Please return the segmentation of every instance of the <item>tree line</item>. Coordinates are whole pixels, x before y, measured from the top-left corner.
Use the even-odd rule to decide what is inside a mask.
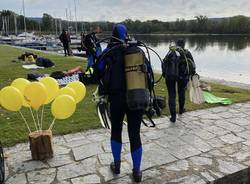
[[[130,33],[144,34],[163,33],[192,33],[215,34],[250,34],[250,20],[247,16],[240,15],[228,18],[214,19],[209,19],[208,17],[200,15],[202,16],[197,16],[192,20],[178,19],[172,22],[167,22],[156,20],[151,20],[145,21],[126,19],[123,23],[127,26]],[[93,30],[98,27],[104,32],[111,32],[113,27],[115,23],[107,21],[97,22],[78,22],[68,21],[52,17],[50,14],[44,13],[42,18],[37,20],[30,18],[25,18],[26,22],[27,31],[33,31],[41,33],[55,33],[59,34],[63,29],[73,32],[76,30],[79,32],[88,32]],[[13,12],[8,10],[2,10],[0,13],[0,30],[2,34],[16,34],[24,31],[24,17]]]
[[[17,14],[9,10],[4,10],[0,11],[0,32],[4,35],[12,34],[16,34],[19,32],[24,31],[24,16],[20,15]],[[39,25],[36,21],[32,21],[32,20],[26,18],[26,24],[29,31],[35,30],[39,30]]]
[[[199,34],[197,33],[212,34],[250,34],[250,19],[245,16],[239,15],[232,17],[228,18],[214,19],[209,19],[205,16],[196,16],[194,20],[177,19],[176,21],[172,22],[164,22],[157,20],[151,20],[142,22],[138,20],[134,21],[130,19],[123,21],[127,26],[129,30],[135,33],[149,33],[147,34],[154,33],[194,33]]]

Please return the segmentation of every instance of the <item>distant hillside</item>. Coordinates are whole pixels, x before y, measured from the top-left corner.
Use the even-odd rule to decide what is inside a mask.
[[[209,20],[220,23],[221,22],[224,20],[232,18],[230,17],[222,17],[220,18],[208,18]],[[42,18],[40,17],[28,17],[28,19],[35,21],[38,23],[42,23]],[[104,21],[94,21],[97,22],[106,22]],[[250,21],[250,17],[247,17],[249,21]]]
[[[37,22],[38,23],[42,23],[42,18],[40,17],[26,17],[29,19]]]
[[[203,15],[201,15],[193,18],[192,20],[178,19],[175,21],[146,20],[137,20],[127,19],[122,22],[127,26],[130,33],[143,34],[150,34],[165,33],[172,34],[170,33],[178,34],[182,33],[195,34],[250,34],[250,17],[245,16],[241,15],[229,17],[221,17],[209,18]],[[66,29],[72,32],[91,32],[99,28],[104,32],[112,32],[113,27],[116,22],[102,21],[89,22],[85,21],[78,21],[76,25],[74,21],[70,22],[62,18],[61,21],[55,21],[55,19],[59,20],[59,18],[55,18],[51,15],[44,13],[42,17],[27,17],[26,25],[27,31],[38,31],[47,34],[58,32],[58,28],[59,30]],[[24,25],[23,16],[17,15],[13,12],[9,11],[11,13],[5,14],[2,13],[2,17],[6,18],[0,18],[0,30],[4,30],[0,32],[1,33],[7,35],[16,31],[15,26],[15,16],[18,27],[18,31],[23,31],[25,27]],[[222,21],[224,20],[233,20],[231,21]]]
[[[224,20],[230,19],[232,17],[224,17],[220,18],[209,18],[209,20],[220,23],[221,22]],[[250,21],[250,17],[247,17],[249,21]]]

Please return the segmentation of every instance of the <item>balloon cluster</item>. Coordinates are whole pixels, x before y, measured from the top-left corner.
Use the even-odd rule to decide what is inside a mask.
[[[59,85],[55,79],[50,77],[46,77],[37,82],[31,82],[23,78],[19,78],[13,81],[10,86],[4,87],[0,92],[0,105],[6,109],[10,111],[19,112],[23,119],[29,131],[31,131],[26,120],[20,110],[23,107],[29,108],[35,125],[36,130],[42,130],[43,114],[44,109],[44,105],[48,105],[52,102],[51,108],[51,112],[54,117],[54,119],[49,128],[52,129],[56,119],[60,119],[60,120],[69,118],[76,110],[76,104],[83,100],[85,96],[86,92],[86,88],[82,82],[76,81],[70,83],[65,87],[59,89]],[[38,111],[42,106],[42,113],[39,119]],[[33,113],[33,109],[37,114],[37,119],[36,121]]]

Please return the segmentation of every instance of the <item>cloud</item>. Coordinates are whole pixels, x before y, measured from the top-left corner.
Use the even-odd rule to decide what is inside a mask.
[[[250,16],[250,5],[249,0],[228,0],[226,1],[210,0],[203,1],[197,0],[135,0],[75,0],[77,7],[77,19],[80,20],[91,21],[106,20],[118,22],[125,19],[137,19],[142,20],[153,19],[157,19],[165,21],[171,21],[180,18],[190,19],[197,15],[206,15],[210,17],[218,17],[231,16],[239,14]],[[74,19],[74,0],[25,0],[26,14],[28,16],[34,16],[41,17],[44,12],[48,13],[54,16],[66,19],[66,8],[71,14]],[[18,13],[20,13],[22,9],[22,0],[1,0],[1,9],[10,9]]]

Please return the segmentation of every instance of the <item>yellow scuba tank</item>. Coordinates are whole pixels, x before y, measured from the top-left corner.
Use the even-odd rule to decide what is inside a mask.
[[[147,76],[147,66],[145,62],[145,56],[142,50],[135,46],[133,47],[128,47],[125,52],[124,67],[125,68],[126,86],[127,90],[126,95],[128,108],[131,110],[146,110],[149,104],[150,100],[150,94],[148,89]]]

